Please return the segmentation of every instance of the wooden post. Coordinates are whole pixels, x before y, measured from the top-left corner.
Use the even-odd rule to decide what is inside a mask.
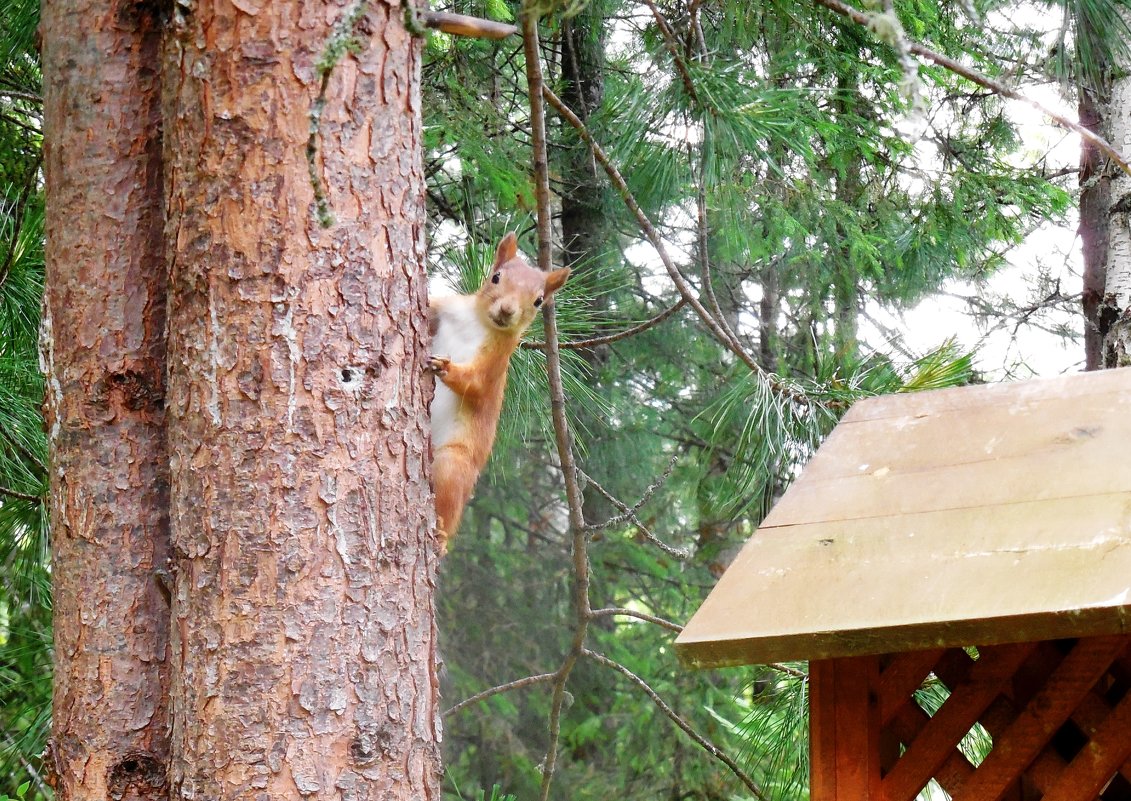
[[[876,690],[879,678],[879,657],[865,656],[814,661],[810,662],[810,801],[881,801],[880,788],[880,718]]]

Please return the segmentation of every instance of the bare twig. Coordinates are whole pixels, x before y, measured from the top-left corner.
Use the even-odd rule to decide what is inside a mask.
[[[442,713],[443,718],[449,717],[476,703],[505,692],[545,682],[551,681],[557,677],[558,673],[554,672],[529,676],[487,689],[468,698],[451,707]]]
[[[648,502],[654,493],[670,476],[678,459],[679,454],[675,453],[671,458],[663,473],[652,484],[647,487],[641,497],[633,507],[627,508],[620,500],[615,500],[615,505],[625,510],[620,514],[612,517],[600,523],[589,524],[588,528],[592,530],[601,529],[616,525],[629,519],[629,515],[638,511]],[[588,474],[586,478],[596,484]]]
[[[753,372],[762,378],[774,392],[802,405],[811,405],[812,401],[801,391],[784,383],[764,370],[750,354],[719,325],[712,315],[697,298],[692,288],[671,259],[658,232],[641,208],[617,169],[583,123],[552,90],[543,85],[542,94],[566,121],[576,129],[603,168],[626,205],[636,218],[643,232],[656,251],[680,294],[695,311],[708,329],[720,342],[730,350]]]
[[[600,494],[622,512],[620,519],[630,521],[638,532],[659,549],[673,558],[683,560],[689,558],[689,553],[685,550],[668,545],[659,539],[637,516],[635,511],[618,499],[598,482],[585,474],[587,480]]]
[[[644,691],[658,708],[696,743],[711,755],[728,767],[731,771],[751,792],[757,798],[762,799],[766,798],[762,790],[734,759],[696,730],[667,704],[649,684],[626,667],[611,659],[588,649],[583,649],[583,655],[595,662],[610,668],[622,674]]]
[[[624,616],[631,617],[655,624],[661,627],[672,631],[678,634],[683,631],[683,627],[678,624],[656,616],[634,610],[623,608],[604,608],[591,611],[590,616],[593,619],[602,617],[619,616]]]
[[[559,462],[565,486],[572,542],[574,629],[570,647],[553,679],[548,744],[542,772],[541,801],[547,801],[555,771],[562,710],[565,702],[568,679],[583,649],[590,617],[588,543],[577,471],[572,451],[572,437],[565,410],[565,394],[562,380],[558,333],[553,300],[543,306],[547,370],[552,416]],[[538,16],[531,2],[523,8],[522,27],[531,116],[538,232],[538,266],[547,273],[551,267],[550,199],[543,95],[544,87],[539,51]]]
[[[1042,112],[1057,124],[1075,132],[1104,152],[1127,174],[1131,176],[1131,166],[1125,157],[1103,138],[1079,123],[1071,120],[1011,88],[917,42],[909,41],[908,48],[911,53],[922,57],[1001,96],[1023,102]],[[865,27],[871,27],[872,16],[839,0],[814,0],[814,2],[848,18]]]
[[[650,319],[617,333],[594,337],[589,339],[558,343],[561,349],[580,349],[609,344],[628,338],[654,327],[667,319],[686,305],[686,299],[681,297],[677,302]],[[544,349],[547,344],[543,341],[522,342],[522,347],[529,349]]]

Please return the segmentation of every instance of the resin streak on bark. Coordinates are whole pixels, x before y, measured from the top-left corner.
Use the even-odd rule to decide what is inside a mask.
[[[173,796],[188,799],[439,799],[439,730],[433,602],[435,570],[427,408],[432,382],[420,372],[425,353],[424,188],[420,151],[419,42],[404,30],[402,8],[373,1],[354,32],[358,49],[341,57],[326,87],[318,165],[336,224],[320,228],[306,155],[309,115],[322,83],[315,66],[352,3],[202,0],[176,21],[165,57],[166,174],[170,276],[169,425],[175,558]]]
[[[49,0],[42,9],[47,215],[47,282],[44,306],[43,357],[48,386],[45,408],[51,448],[51,474],[55,668],[52,736],[47,761],[58,799],[158,799],[167,797],[168,722],[167,697],[168,606],[154,575],[164,565],[168,550],[167,469],[163,434],[165,283],[162,237],[158,72],[160,28],[140,4]]]

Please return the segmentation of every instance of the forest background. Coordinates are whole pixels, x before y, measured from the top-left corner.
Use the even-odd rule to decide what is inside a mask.
[[[870,27],[815,2],[651,2],[592,0],[544,8],[541,59],[547,82],[601,144],[673,257],[674,266],[735,346],[725,348],[688,307],[637,222],[576,130],[551,111],[548,128],[556,262],[576,270],[558,306],[570,417],[583,470],[593,608],[607,610],[588,627],[588,651],[564,686],[553,798],[732,799],[752,797],[734,766],[768,799],[806,798],[805,664],[703,673],[683,669],[673,656],[672,627],[690,616],[730,559],[853,398],[1027,374],[1033,355],[1017,345],[986,361],[927,316],[923,302],[960,302],[972,331],[997,331],[1016,344],[1032,329],[1067,342],[1068,365],[1085,361],[1082,280],[1071,252],[1079,154],[1055,147],[1062,134],[1021,135],[1033,125],[995,92],[912,55],[907,43],[918,41],[993,80],[1078,103],[1082,88],[1102,87],[1130,35],[1118,0],[1035,3],[910,1],[869,6]],[[438,603],[448,704],[523,677],[544,677],[445,715],[445,791],[451,798],[539,797],[553,696],[545,679],[571,647],[575,575],[537,329],[516,357],[499,444],[441,575]],[[50,797],[39,761],[49,725],[51,681],[50,571],[46,520],[47,462],[37,341],[43,278],[42,107],[34,0],[5,0],[0,34],[0,794]],[[517,230],[528,254],[535,252],[532,138],[521,40],[467,40],[433,32],[426,43],[423,87],[430,265],[436,290],[476,287],[503,232]],[[1051,225],[1070,226],[1063,254],[1019,257],[1018,248]],[[443,7],[509,22],[520,9],[506,0],[468,0]],[[734,758],[730,766],[672,724],[673,716]],[[1013,262],[1013,281],[991,283]]]

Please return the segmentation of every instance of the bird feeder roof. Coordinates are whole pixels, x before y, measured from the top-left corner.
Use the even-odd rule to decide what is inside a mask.
[[[675,643],[681,658],[696,666],[748,664],[1126,632],[1131,626],[1131,368],[1037,380],[876,397],[858,402],[840,422],[737,557]]]

